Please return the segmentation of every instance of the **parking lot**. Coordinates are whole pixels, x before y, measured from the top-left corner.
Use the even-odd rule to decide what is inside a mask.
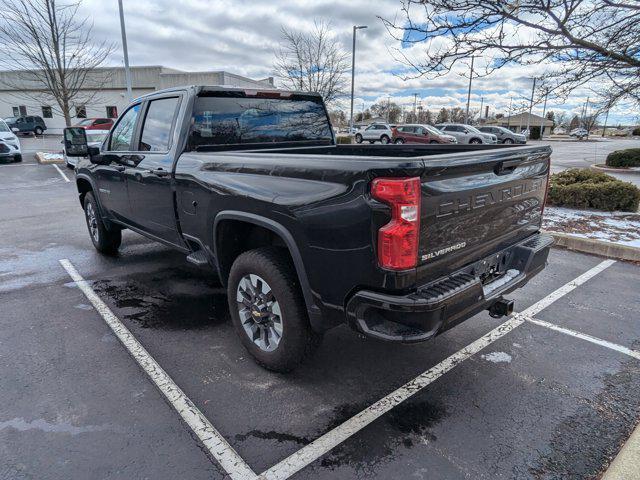
[[[70,170],[34,164],[27,157],[24,165],[0,165],[0,300],[0,479],[153,479],[270,478],[449,478],[598,478],[640,421],[640,266],[553,249],[547,269],[514,295],[517,315],[496,320],[483,313],[427,343],[405,346],[372,341],[342,327],[329,332],[316,355],[291,375],[279,375],[262,370],[246,355],[229,321],[225,293],[212,275],[189,265],[180,254],[126,231],[118,258],[101,257],[91,246]]]

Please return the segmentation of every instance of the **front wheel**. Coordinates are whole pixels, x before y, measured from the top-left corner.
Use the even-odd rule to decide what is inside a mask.
[[[385,145],[390,143],[390,138],[386,135],[382,135],[380,140],[382,144],[386,144]]]
[[[401,138],[397,138],[399,139],[396,139],[394,143],[397,144],[403,144],[406,142]]]
[[[38,136],[43,134],[43,129],[40,127],[36,127],[34,130],[34,134]]]
[[[469,143],[472,144],[482,144],[482,141],[480,139],[474,138],[475,139],[471,139]]]
[[[505,139],[503,143],[506,144],[512,144],[514,143],[513,139],[508,138],[506,139]]]
[[[96,250],[102,253],[111,255],[117,253],[119,247],[121,243],[121,229],[114,227],[108,230],[103,220],[92,192],[89,192],[85,195],[84,202],[85,217],[91,240]]]
[[[439,142],[435,140],[432,140],[428,143],[433,144],[439,144]]]
[[[363,140],[363,138],[361,134],[357,134],[356,133],[355,138],[356,143],[361,144]]]
[[[245,252],[236,259],[231,268],[228,285],[228,302],[233,325],[244,346],[257,363],[270,370],[281,372],[291,371],[302,362],[304,358],[313,352],[321,340],[321,335],[313,331],[310,325],[298,279],[292,261],[285,250],[272,247],[265,247]]]

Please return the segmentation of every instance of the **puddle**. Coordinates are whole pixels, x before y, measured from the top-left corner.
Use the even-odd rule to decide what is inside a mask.
[[[399,405],[331,451],[323,457],[320,463],[324,468],[333,469],[343,465],[349,465],[368,476],[375,473],[376,465],[396,458],[398,447],[411,448],[416,445],[438,440],[429,430],[446,416],[446,408],[442,405],[425,401],[421,402],[408,401]],[[333,409],[333,420],[323,430],[309,437],[274,431],[265,432],[254,430],[244,434],[236,435],[236,440],[242,442],[251,437],[263,440],[292,443],[301,448],[325,433],[340,425],[369,406],[369,404],[345,404]]]
[[[229,317],[225,290],[208,274],[180,268],[171,268],[153,274],[141,273],[122,278],[95,281],[91,286],[98,295],[117,308],[117,314],[121,319],[133,321],[144,328],[149,328],[171,330],[207,328],[215,324],[227,321]]]

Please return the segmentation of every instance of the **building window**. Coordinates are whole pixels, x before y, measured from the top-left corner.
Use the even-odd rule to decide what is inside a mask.
[[[87,118],[86,109],[86,107],[84,106],[76,106],[75,108],[76,114],[76,118]]]
[[[27,115],[27,111],[26,106],[21,106],[17,107],[12,107],[13,116],[16,117],[25,116]]]
[[[53,118],[52,113],[52,107],[50,106],[42,106],[42,117],[45,118]]]
[[[13,117],[19,117],[20,115],[19,108],[17,107],[12,107]]]
[[[111,119],[113,119],[118,117],[117,108],[116,106],[106,106],[106,116]]]

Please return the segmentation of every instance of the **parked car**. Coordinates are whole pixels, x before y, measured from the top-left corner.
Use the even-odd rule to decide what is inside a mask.
[[[358,131],[355,135],[355,139],[356,143],[361,143],[364,141],[369,141],[369,143],[374,143],[375,141],[379,141],[383,144],[387,144],[391,142],[393,136],[393,132],[390,125],[379,123],[369,125],[365,128]]]
[[[434,127],[429,125],[417,124],[412,124],[410,125],[402,125],[392,129],[393,135],[393,142],[396,144],[402,144],[406,143],[411,144],[444,144],[457,143],[457,140],[454,136],[445,134]]]
[[[495,135],[481,132],[473,126],[461,124],[445,123],[447,124],[440,124],[436,125],[436,128],[445,133],[456,137],[459,143],[464,144],[497,144],[497,138]]]
[[[89,130],[85,129],[86,135],[87,143],[89,147],[93,147],[100,148],[103,142],[109,134],[109,130]],[[63,152],[65,163],[68,168],[74,169],[77,163],[79,157],[73,156],[68,156],[65,148],[64,147]],[[63,144],[65,143],[63,140]]]
[[[12,129],[2,120],[0,120],[0,140],[7,146],[8,150],[3,147],[0,153],[4,159],[10,159],[17,162],[22,161],[21,146],[19,140]]]
[[[25,134],[32,133],[36,135],[41,135],[47,128],[43,119],[38,116],[26,115],[28,116],[10,117],[4,120],[12,130],[17,129],[17,133],[21,133]]]
[[[69,127],[64,132],[66,155],[77,157],[76,185],[92,243],[100,253],[116,254],[122,240],[121,230],[128,228],[183,253],[187,261],[216,272],[227,291],[231,321],[244,346],[259,364],[276,371],[289,371],[318,345],[323,332],[344,323],[369,337],[402,343],[427,340],[486,309],[496,317],[510,314],[514,303],[503,296],[525,284],[545,267],[552,239],[540,231],[550,165],[550,146],[517,146],[518,151],[451,145],[448,154],[426,145],[395,145],[393,149],[370,145],[336,145],[323,99],[319,94],[193,86],[153,92],[135,100],[119,119],[100,148],[88,146],[85,129]]]
[[[503,127],[497,126],[482,126],[477,129],[482,132],[492,134],[497,137],[498,143],[509,144],[525,144],[528,138],[524,135],[515,133],[508,129]]]
[[[575,137],[579,139],[580,139],[588,137],[589,133],[586,129],[582,128],[577,128],[572,130],[569,134],[571,137]]]
[[[105,118],[88,118],[84,119],[75,126],[83,128],[86,130],[108,130],[112,127],[114,122],[113,119]]]

